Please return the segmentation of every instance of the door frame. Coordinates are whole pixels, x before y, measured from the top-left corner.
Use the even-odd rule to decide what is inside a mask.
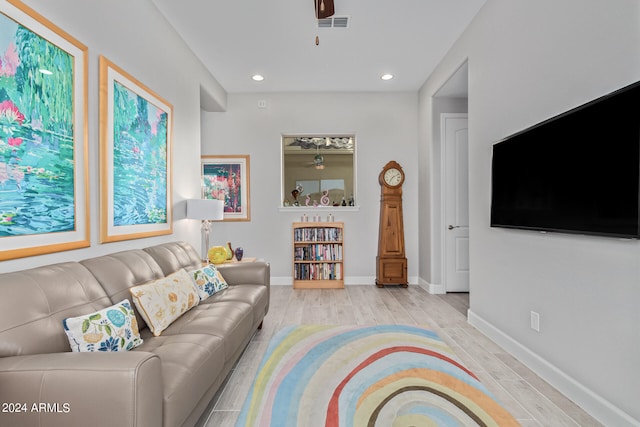
[[[446,201],[447,193],[445,189],[446,162],[445,149],[446,142],[445,123],[447,119],[465,118],[468,120],[468,113],[440,113],[440,174],[439,178],[440,190],[440,255],[441,282],[442,293],[447,294],[447,273],[446,268],[447,262],[446,239],[447,228],[446,213]],[[467,168],[468,170],[468,161]]]

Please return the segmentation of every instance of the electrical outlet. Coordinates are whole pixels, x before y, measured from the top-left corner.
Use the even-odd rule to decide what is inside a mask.
[[[534,331],[539,332],[540,330],[540,317],[539,313],[532,311],[530,313],[530,326]]]
[[[258,100],[258,108],[263,109],[267,108],[267,101],[265,100]]]

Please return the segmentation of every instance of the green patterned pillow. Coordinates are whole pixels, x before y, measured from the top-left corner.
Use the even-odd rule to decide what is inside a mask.
[[[190,271],[189,274],[193,280],[198,289],[198,293],[201,300],[203,300],[220,291],[227,288],[228,286],[222,275],[213,264],[211,264],[196,270]]]
[[[64,319],[63,326],[68,338],[73,352],[114,351],[126,351],[138,346],[144,341],[140,338],[137,322],[130,301],[126,299],[116,304],[94,313],[76,317]]]

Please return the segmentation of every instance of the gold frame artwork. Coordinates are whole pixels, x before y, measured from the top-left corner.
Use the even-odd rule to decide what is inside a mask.
[[[250,155],[201,155],[202,198],[209,199],[219,199],[225,202],[223,221],[250,221]]]
[[[172,196],[172,130],[173,106],[125,71],[103,56],[100,56],[100,239],[101,243],[143,238],[173,233]]]
[[[20,42],[11,42],[3,61],[7,86],[2,88],[9,98],[1,103],[3,122],[3,134],[0,143],[0,165],[3,191],[0,197],[3,207],[0,211],[0,256],[1,261],[90,247],[90,217],[88,163],[88,48],[59,27],[19,0],[0,1],[0,14],[6,26],[16,27],[16,36],[20,31],[20,40],[29,37],[29,48],[39,56],[38,63],[34,63],[33,56],[21,57],[22,47]],[[30,92],[30,85],[19,88],[10,81],[18,73],[39,83],[42,89],[38,95]]]

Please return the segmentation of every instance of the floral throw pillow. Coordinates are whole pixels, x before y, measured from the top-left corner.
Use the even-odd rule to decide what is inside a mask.
[[[228,286],[222,275],[214,265],[210,264],[202,268],[191,271],[189,273],[198,290],[201,301],[220,291],[227,288]]]
[[[164,278],[130,288],[130,292],[136,307],[154,336],[158,336],[168,327],[183,314],[198,304],[200,300],[197,289],[188,273],[183,268]]]
[[[126,299],[114,305],[93,313],[77,317],[63,319],[63,326],[68,338],[73,352],[114,351],[126,351],[138,346],[144,341],[140,338],[137,322],[130,301]]]

